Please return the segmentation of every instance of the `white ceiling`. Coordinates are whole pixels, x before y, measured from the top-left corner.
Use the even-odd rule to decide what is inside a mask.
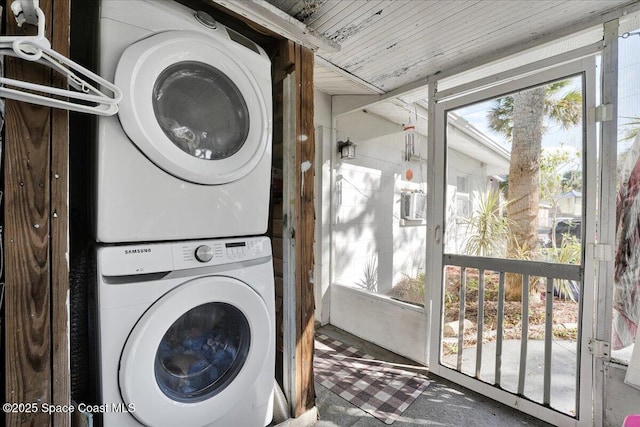
[[[317,89],[331,95],[352,94],[383,94],[409,86],[437,73],[463,67],[467,64],[485,62],[589,27],[623,14],[621,8],[630,7],[637,11],[639,0],[390,0],[266,0],[271,4],[304,24],[314,33],[339,45],[339,50],[330,52],[320,48],[316,53],[315,83]]]

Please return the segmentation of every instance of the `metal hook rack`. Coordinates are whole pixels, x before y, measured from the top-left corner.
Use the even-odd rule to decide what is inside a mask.
[[[0,97],[12,99],[50,107],[88,113],[97,115],[108,116],[116,114],[118,110],[118,104],[122,97],[122,92],[117,86],[52,49],[49,41],[45,36],[45,16],[39,5],[39,0],[16,0],[10,5],[19,27],[26,23],[38,26],[37,36],[0,36],[0,56],[11,56],[42,64],[64,75],[67,79],[69,86],[75,90],[62,89],[8,78],[0,77]],[[55,98],[34,93],[32,91],[38,92],[67,99]]]

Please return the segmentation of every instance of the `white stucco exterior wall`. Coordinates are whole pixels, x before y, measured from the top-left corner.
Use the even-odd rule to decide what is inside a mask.
[[[404,157],[404,136],[402,127],[374,115],[360,111],[337,118],[336,129],[337,139],[344,140],[348,137],[357,144],[357,158],[353,160],[335,160],[335,179],[333,233],[333,241],[335,253],[334,268],[334,282],[382,293],[387,291],[406,275],[414,277],[424,269],[426,229],[424,225],[404,226],[400,216],[400,191],[426,190],[426,158],[419,162],[405,162]],[[426,139],[421,137],[418,149],[420,153],[426,154]],[[414,177],[411,181],[406,179],[406,169],[412,169]]]

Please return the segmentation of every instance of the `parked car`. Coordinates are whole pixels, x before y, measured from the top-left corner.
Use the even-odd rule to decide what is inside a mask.
[[[570,235],[576,237],[579,241],[582,235],[581,218],[562,218],[557,221],[555,228],[549,231],[549,239],[551,244],[553,235],[551,234],[555,231],[555,239],[556,247],[560,247],[562,244],[564,234],[565,235]]]

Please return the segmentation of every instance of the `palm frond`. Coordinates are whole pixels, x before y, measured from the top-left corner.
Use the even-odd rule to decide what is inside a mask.
[[[544,86],[545,96],[545,114],[548,118],[562,126],[565,130],[580,123],[582,119],[582,95],[580,91],[575,90],[571,90],[565,93],[559,98],[555,95],[570,84],[570,80],[563,80],[550,83]],[[510,140],[512,139],[514,96],[506,96],[495,101],[493,106],[489,111],[487,116],[488,124],[491,129],[504,135]]]
[[[504,134],[508,139],[512,139],[513,121],[513,97],[510,96],[496,100],[493,107],[489,110],[488,115],[489,127],[495,131]]]
[[[552,97],[556,94],[562,89],[569,85],[570,81],[571,80],[559,80],[561,81],[556,81],[545,85],[545,96],[548,97]]]
[[[565,95],[558,99],[551,97],[547,97],[545,100],[545,114],[552,120],[561,125],[564,129],[568,129],[580,123],[582,119],[582,112],[583,108],[582,99],[582,95],[579,91],[573,90],[566,93]]]

